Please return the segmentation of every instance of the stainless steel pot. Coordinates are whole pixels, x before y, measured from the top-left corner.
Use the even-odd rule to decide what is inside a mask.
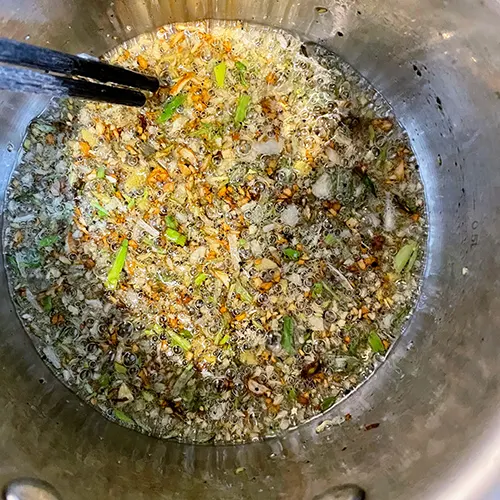
[[[188,446],[152,439],[108,422],[61,385],[41,362],[16,317],[7,290],[4,272],[0,273],[0,411],[0,484],[21,476],[38,477],[51,483],[65,499],[280,498],[309,500],[337,485],[355,483],[366,489],[369,500],[416,499],[478,499],[492,491],[500,471],[500,251],[500,49],[500,4],[494,0],[297,0],[184,0],[2,0],[0,7],[1,35],[73,52],[101,53],[124,40],[168,22],[212,18],[240,19],[284,27],[339,53],[373,83],[390,102],[409,133],[420,164],[427,192],[430,223],[429,256],[419,308],[385,364],[355,393],[332,410],[323,420],[350,413],[351,420],[316,434],[319,419],[281,438],[242,446]],[[32,97],[0,93],[0,194],[4,193],[26,125],[45,103]],[[380,423],[380,427],[366,432],[365,424]]]

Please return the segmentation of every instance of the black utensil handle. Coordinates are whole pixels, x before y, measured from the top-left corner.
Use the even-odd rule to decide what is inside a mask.
[[[48,94],[61,97],[67,96],[84,98],[99,101],[132,106],[143,106],[146,101],[145,95],[140,92],[125,88],[108,86],[82,80],[77,80],[60,76],[46,74],[24,69],[12,67],[4,67],[0,66],[0,89],[21,92]]]
[[[159,87],[159,81],[154,77],[146,75],[117,66],[95,61],[53,50],[32,45],[0,37],[0,62],[12,64],[70,76],[90,78],[105,83],[112,83],[155,92]]]

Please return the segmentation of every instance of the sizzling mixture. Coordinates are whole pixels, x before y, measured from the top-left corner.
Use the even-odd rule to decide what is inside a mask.
[[[417,166],[406,136],[383,100],[357,74],[331,54],[280,31],[235,24],[209,23],[169,26],[120,46],[105,59],[161,78],[162,86],[141,109],[79,101],[56,103],[30,125],[21,161],[12,178],[7,198],[5,244],[11,288],[18,312],[41,355],[67,385],[109,418],[152,435],[190,442],[240,442],[277,434],[323,412],[356,387],[385,356],[414,304],[422,268],[426,224],[423,192]]]

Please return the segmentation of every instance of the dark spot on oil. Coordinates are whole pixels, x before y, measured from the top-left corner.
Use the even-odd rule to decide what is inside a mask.
[[[344,36],[343,32],[339,31],[338,30],[337,34],[339,37],[343,37]]]
[[[417,65],[413,64],[413,69],[417,75],[417,76],[421,77],[422,75],[421,71],[420,70]]]
[[[442,159],[440,155],[438,153],[437,157],[438,165],[441,166],[442,166]]]
[[[362,12],[358,10],[357,13],[357,15],[362,15]]]
[[[39,381],[40,384],[45,384],[46,382],[46,380],[44,378],[40,378]]]
[[[495,91],[495,94],[498,99],[500,99],[500,91]]]
[[[318,7],[315,7],[315,11],[320,15],[326,14],[328,11],[328,9],[324,7],[320,6],[316,6]]]

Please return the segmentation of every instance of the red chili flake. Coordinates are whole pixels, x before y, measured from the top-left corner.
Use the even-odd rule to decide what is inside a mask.
[[[365,425],[364,429],[367,431],[378,428],[380,425],[380,423],[373,423],[371,424]]]

